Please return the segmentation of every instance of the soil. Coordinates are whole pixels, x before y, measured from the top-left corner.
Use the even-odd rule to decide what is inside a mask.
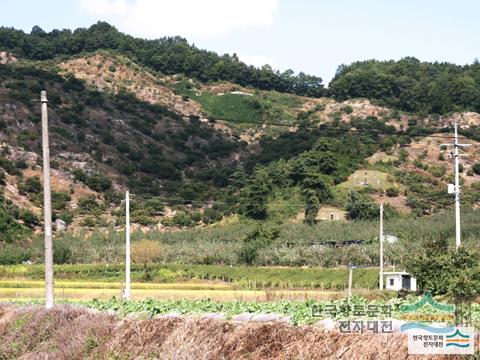
[[[316,326],[298,326],[277,322],[236,322],[196,317],[164,317],[153,319],[124,318],[79,307],[67,306],[59,306],[49,311],[40,306],[17,307],[0,303],[0,359],[26,359],[206,359],[405,359],[421,359],[421,356],[408,356],[405,334],[342,334],[338,332],[326,330]],[[447,359],[443,356],[433,356],[428,359]]]

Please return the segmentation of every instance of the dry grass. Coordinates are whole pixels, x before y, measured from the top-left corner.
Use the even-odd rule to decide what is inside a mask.
[[[224,289],[220,288],[214,289],[199,289],[163,288],[142,289],[133,287],[132,294],[132,298],[136,300],[143,300],[149,298],[161,300],[190,300],[211,299],[215,301],[267,301],[290,300],[332,300],[341,298],[345,296],[344,292],[338,291],[302,290],[250,290]],[[114,297],[121,297],[121,289],[119,285],[117,288],[74,288],[62,287],[56,284],[55,295],[59,300],[91,300],[95,298],[102,300],[106,300]],[[0,301],[44,299],[44,288],[39,286],[25,288],[17,287],[0,288]]]
[[[144,289],[148,290],[163,289],[203,290],[220,290],[235,289],[234,285],[227,283],[202,280],[202,282],[196,281],[191,281],[171,283],[147,283],[133,282],[131,285],[132,289]],[[92,281],[64,281],[60,280],[55,282],[56,288],[89,289],[120,289],[120,282]],[[44,286],[44,280],[9,279],[7,280],[0,280],[0,288],[40,288]]]
[[[0,358],[5,359],[19,358],[26,359],[132,359],[378,359],[389,359],[394,360],[423,358],[408,355],[405,336],[400,334],[387,335],[365,334],[347,335],[323,330],[313,326],[297,327],[282,323],[259,323],[253,322],[237,323],[194,317],[163,318],[143,320],[130,318],[124,319],[79,308],[63,306],[48,311],[41,307],[14,308],[10,306],[0,306]],[[442,359],[447,357],[437,356],[429,359]]]

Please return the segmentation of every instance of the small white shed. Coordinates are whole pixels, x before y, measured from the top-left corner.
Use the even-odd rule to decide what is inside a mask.
[[[385,285],[386,283],[385,289],[390,290],[399,291],[403,289],[409,291],[416,291],[417,288],[416,283],[416,278],[410,274],[406,272],[402,271],[396,272],[384,272],[385,280],[386,280]]]

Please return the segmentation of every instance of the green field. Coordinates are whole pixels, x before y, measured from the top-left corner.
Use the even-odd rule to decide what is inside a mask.
[[[214,265],[179,265],[175,264],[165,265],[155,264],[148,267],[146,272],[143,266],[132,265],[132,280],[138,282],[149,283],[176,283],[193,279],[198,280],[219,281],[235,285],[241,288],[273,288],[328,289],[341,290],[345,289],[348,279],[348,268],[303,268],[269,267],[228,266]],[[74,265],[55,265],[55,279],[60,280],[81,281],[121,282],[124,278],[124,264],[78,264]],[[5,280],[11,281],[40,280],[44,278],[44,264],[33,264],[31,265],[22,265],[0,266],[0,287]],[[378,270],[374,268],[364,268],[354,270],[354,283],[359,288],[376,288]]]
[[[102,311],[110,311],[122,316],[132,314],[137,317],[144,318],[153,318],[159,316],[177,317],[183,315],[198,317],[207,316],[205,317],[219,316],[226,319],[245,321],[255,316],[264,317],[269,314],[279,316],[287,316],[286,320],[296,325],[315,323],[322,319],[385,319],[391,318],[405,320],[428,321],[434,321],[433,319],[450,323],[454,320],[453,312],[440,311],[428,305],[412,312],[405,312],[400,308],[404,305],[416,303],[422,298],[418,296],[410,296],[404,299],[394,297],[386,298],[369,299],[359,296],[354,296],[349,300],[345,297],[317,299],[272,299],[268,301],[255,301],[255,299],[212,299],[208,298],[200,299],[155,299],[149,298],[138,301],[127,301],[114,298],[107,300],[96,299],[87,301],[83,299],[60,299],[59,303],[79,305]],[[473,304],[471,308],[471,317],[472,325],[479,329],[480,325],[480,304]],[[18,299],[11,302],[22,305],[31,304],[43,304],[43,300],[35,299]],[[373,313],[354,314],[351,309],[367,309],[372,306],[382,310]],[[438,300],[444,303],[444,298]]]
[[[347,291],[348,269],[256,267],[205,265],[150,265],[146,273],[142,266],[132,265],[132,298],[139,300],[149,298],[166,300],[197,299],[265,301],[278,300],[323,300],[343,297]],[[55,291],[57,298],[64,300],[69,299],[74,300],[109,299],[113,297],[121,297],[125,277],[123,265],[80,264],[76,265],[55,265]],[[44,295],[44,264],[0,266],[0,300],[42,299]],[[373,268],[355,270],[353,279],[354,293],[374,295],[377,283],[378,270]]]

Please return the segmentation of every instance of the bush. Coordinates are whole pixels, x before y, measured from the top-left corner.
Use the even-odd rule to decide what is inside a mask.
[[[377,205],[366,198],[356,191],[350,191],[347,196],[347,203],[346,207],[347,213],[348,218],[354,220],[372,220],[378,218],[379,214],[379,210]]]
[[[25,225],[31,228],[36,227],[34,226],[39,226],[41,222],[40,221],[39,219],[34,213],[27,209],[21,209],[18,216],[19,220],[22,220]]]
[[[33,177],[29,178],[23,183],[19,184],[19,192],[24,195],[28,194],[29,193],[39,193],[42,191],[40,179],[38,176]]]
[[[67,225],[69,225],[73,222],[74,216],[74,215],[71,211],[65,210],[61,211],[56,218],[59,219],[63,220]]]
[[[222,214],[211,208],[206,208],[203,212],[202,216],[202,220],[205,224],[209,224],[220,221],[222,218]]]
[[[182,212],[177,212],[179,213],[175,214],[173,218],[170,218],[162,219],[162,224],[166,226],[190,227],[194,227],[197,223],[190,213]]]
[[[53,242],[53,259],[55,264],[62,264],[71,263],[73,258],[71,249],[70,248],[65,242],[60,240],[57,240]]]
[[[53,209],[58,210],[66,209],[65,208],[69,201],[71,201],[71,197],[68,193],[62,192],[52,192],[52,203]]]
[[[87,180],[87,176],[83,170],[79,169],[74,169],[72,173],[74,177],[74,180],[80,182],[84,182]]]
[[[279,237],[280,233],[279,229],[275,227],[271,228],[266,227],[265,225],[257,224],[246,236],[243,241],[243,244],[240,250],[239,255],[239,261],[246,264],[251,265],[254,263],[257,258],[259,251],[264,248],[271,244],[273,241]]]
[[[0,167],[4,169],[8,174],[12,175],[21,176],[22,174],[22,172],[14,166],[14,164],[9,160],[2,156],[0,156]]]
[[[0,246],[0,265],[8,265],[19,264],[30,259],[31,257],[31,253],[29,249],[24,249],[16,245],[7,245],[3,247]]]
[[[99,205],[96,200],[95,196],[90,196],[88,197],[79,199],[78,203],[78,207],[81,213],[86,214],[86,213],[90,213],[99,208]]]
[[[145,226],[153,225],[157,223],[157,221],[153,218],[150,215],[145,209],[139,209],[132,212],[132,222],[135,223]]]
[[[440,178],[446,174],[446,168],[444,165],[441,165],[437,166],[431,166],[430,169],[430,173],[434,176],[438,178]]]
[[[107,222],[104,217],[92,216],[87,216],[82,220],[81,225],[81,226],[90,227],[105,227],[107,226]]]
[[[480,162],[476,162],[478,163],[475,163],[472,167],[473,172],[477,175],[480,175]]]
[[[147,265],[152,263],[157,260],[161,256],[162,250],[159,242],[151,240],[142,240],[132,244],[131,247],[131,253],[132,261],[138,264],[142,264],[146,267]]]
[[[107,175],[103,174],[96,174],[98,175],[88,176],[85,182],[85,184],[93,190],[99,192],[103,192],[111,188],[112,184],[111,180]]]
[[[399,194],[399,189],[395,187],[390,187],[386,189],[386,195],[389,197],[397,197]]]
[[[15,162],[15,167],[19,169],[26,169],[28,166],[25,160],[24,159],[20,159]]]

